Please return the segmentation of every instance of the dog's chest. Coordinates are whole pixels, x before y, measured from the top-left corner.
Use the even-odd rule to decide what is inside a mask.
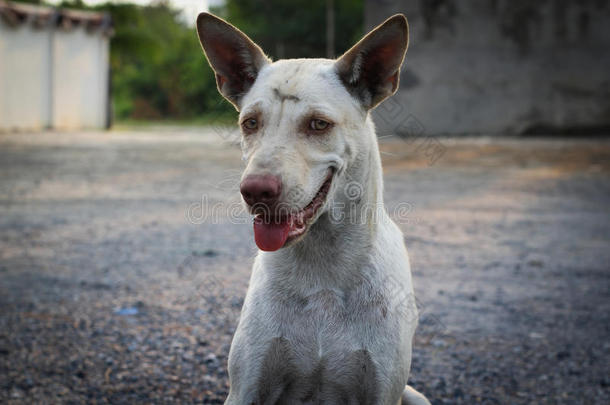
[[[299,347],[299,343],[280,337],[270,341],[260,366],[260,375],[257,383],[258,403],[296,404],[349,403],[370,404],[377,403],[378,394],[377,379],[377,370],[370,351],[366,349],[353,350],[348,347],[329,347],[317,354],[305,346]]]
[[[248,321],[257,323],[261,327],[275,332],[265,339],[250,341],[248,357],[258,359],[254,364],[256,378],[250,382],[257,390],[256,403],[314,404],[319,403],[376,403],[380,391],[378,375],[386,373],[374,359],[379,359],[379,354],[392,345],[390,336],[379,336],[379,329],[387,314],[383,299],[362,300],[362,297],[347,297],[330,290],[322,290],[304,299],[296,299],[289,302],[276,302],[277,307],[269,308],[271,316],[261,319],[260,312],[250,311]]]

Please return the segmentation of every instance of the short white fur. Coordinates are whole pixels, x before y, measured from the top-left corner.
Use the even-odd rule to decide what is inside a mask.
[[[237,49],[247,49],[245,59],[267,61],[254,44],[240,42],[249,40],[243,33],[216,17],[203,13],[198,20],[198,29],[203,48],[218,77],[220,90],[227,96],[226,86],[245,89],[241,94],[232,93],[228,98],[240,111],[239,123],[251,116],[257,117],[259,129],[242,137],[242,150],[246,165],[242,178],[255,174],[273,174],[282,180],[281,202],[299,209],[308,204],[322,185],[330,168],[334,173],[331,187],[324,205],[317,213],[303,236],[275,252],[259,252],[254,263],[249,287],[229,355],[230,392],[225,403],[232,405],[259,404],[399,404],[422,405],[429,404],[425,397],[406,385],[410,370],[412,341],[417,319],[409,261],[402,233],[383,208],[383,187],[382,170],[375,129],[368,111],[396,90],[400,68],[408,42],[406,19],[400,14],[389,19],[337,61],[324,59],[296,59],[262,63],[253,68],[256,75],[254,82],[227,83],[225,61],[217,60],[219,53],[214,47],[229,43]],[[375,49],[366,46],[386,46],[396,46],[394,60],[388,60],[387,70],[380,71],[380,84],[364,76],[367,55],[374,55]],[[301,126],[310,117],[319,117],[332,123],[332,129],[320,135],[308,133]],[[345,189],[352,183],[359,185],[363,193],[355,197],[346,195]],[[339,222],[330,214],[335,207],[349,207]]]

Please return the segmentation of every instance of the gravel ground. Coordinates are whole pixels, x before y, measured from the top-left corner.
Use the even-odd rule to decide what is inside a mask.
[[[256,251],[247,215],[240,213],[237,186],[241,164],[238,149],[209,129],[164,128],[131,132],[0,134],[0,403],[222,403],[228,388],[226,364],[230,341],[248,283],[250,265]],[[411,257],[421,317],[414,350],[411,384],[426,394],[433,404],[610,404],[610,279],[610,140],[430,139],[407,142],[394,138],[382,139],[388,209],[403,229]],[[431,154],[424,141],[433,141],[439,153]]]

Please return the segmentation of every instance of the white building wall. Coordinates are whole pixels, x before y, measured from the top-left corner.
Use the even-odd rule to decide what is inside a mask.
[[[48,27],[38,30],[30,24],[23,24],[15,28],[8,26],[0,19],[0,131],[41,129],[50,127],[59,129],[102,128],[106,126],[108,101],[109,38],[97,32],[89,33],[82,26],[66,31]]]
[[[56,31],[53,40],[53,127],[61,129],[67,129],[97,127],[105,127],[106,116],[108,85],[107,81],[108,71],[108,41],[104,36],[88,34],[82,26],[70,31]]]
[[[49,68],[51,55],[50,42],[50,32],[46,30],[36,30],[24,24],[16,28],[10,28],[0,21],[0,129],[4,130],[23,129],[41,129],[47,127],[51,124],[50,72]]]

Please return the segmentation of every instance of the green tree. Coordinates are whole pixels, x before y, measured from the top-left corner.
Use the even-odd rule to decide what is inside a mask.
[[[231,110],[230,104],[221,102],[217,96],[214,76],[203,56],[194,28],[186,26],[180,21],[178,12],[172,9],[165,3],[156,3],[152,6],[142,7],[131,4],[106,4],[99,7],[111,13],[115,29],[115,33],[111,41],[111,59],[113,94],[115,113],[118,118],[156,119],[168,117],[178,119],[202,116],[227,115]]]
[[[246,33],[263,48],[265,52],[274,58],[326,57],[326,0],[294,0],[289,2],[280,0],[227,0],[226,6],[218,11],[232,23]],[[339,55],[350,47],[362,36],[364,21],[363,1],[343,0],[334,0],[335,14],[335,50]]]

